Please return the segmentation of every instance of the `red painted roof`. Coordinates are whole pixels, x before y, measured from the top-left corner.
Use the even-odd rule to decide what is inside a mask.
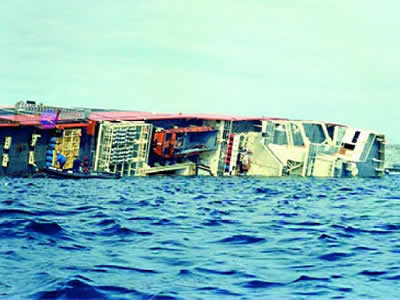
[[[18,124],[26,126],[34,126],[41,125],[41,116],[39,115],[0,115],[0,122],[2,121],[9,122],[12,124]],[[83,127],[82,123],[70,123],[69,125],[67,124],[60,124],[61,127],[66,127],[64,128],[71,127]],[[86,122],[84,125],[87,126]],[[64,121],[63,119],[60,121]],[[5,126],[4,124],[3,127]]]
[[[0,119],[19,123],[23,125],[30,126],[36,125],[40,125],[40,116],[38,115],[2,115],[1,114]]]
[[[177,119],[191,119],[212,120],[241,121],[264,120],[270,120],[276,118],[254,117],[250,117],[236,116],[221,114],[186,114],[178,113],[180,114],[162,113],[141,112],[135,111],[109,111],[107,112],[99,112],[91,113],[89,119],[99,121],[109,121],[124,120],[128,121],[143,120],[154,120]]]
[[[156,114],[149,112],[127,111],[104,111],[102,112],[94,112],[90,113],[89,119],[97,121],[109,121],[124,120],[128,121],[141,120],[145,120],[149,119],[153,120],[160,119],[174,119],[174,114]]]
[[[342,127],[347,127],[349,126],[341,124],[328,122],[326,124],[328,125]]]
[[[89,119],[95,121],[115,121],[119,120],[132,121],[158,120],[179,119],[189,119],[212,120],[237,121],[274,120],[285,120],[287,119],[259,117],[250,117],[238,116],[223,114],[215,114],[197,113],[199,114],[181,113],[176,114],[170,113],[157,113],[137,111],[102,111],[98,112],[94,112],[90,113]],[[0,121],[3,120],[27,126],[33,126],[40,125],[40,115],[26,115],[4,114],[0,114]],[[6,108],[12,108],[11,106]]]
[[[19,123],[1,123],[0,121],[0,127],[18,127],[19,125]]]
[[[165,131],[165,132],[170,133],[178,133],[195,132],[202,132],[217,131],[214,128],[205,126],[197,126],[195,127],[174,128],[166,130]]]
[[[213,114],[200,113],[196,114],[188,114],[192,117],[191,118],[197,119],[208,120],[216,120],[235,121],[246,121],[259,120],[262,118],[260,117],[250,117],[238,116],[222,114]]]

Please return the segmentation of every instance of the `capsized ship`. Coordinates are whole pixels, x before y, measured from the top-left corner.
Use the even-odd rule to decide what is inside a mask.
[[[256,176],[349,177],[380,177],[384,175],[385,148],[385,138],[383,134],[374,131],[352,128],[344,125],[318,121],[307,121],[259,117],[244,117],[210,114],[173,114],[110,110],[53,107],[26,100],[13,106],[0,107],[0,175],[23,176],[35,173],[45,168],[60,168],[56,158],[58,152],[64,155],[67,160],[63,168],[69,170],[77,157],[87,162],[93,171],[121,176],[139,176],[161,174],[226,176],[243,175]]]

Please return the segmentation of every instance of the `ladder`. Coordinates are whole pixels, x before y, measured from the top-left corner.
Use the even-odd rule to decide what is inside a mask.
[[[222,138],[220,141],[220,151],[218,164],[217,175],[220,176],[224,176],[225,174],[225,164],[227,148],[227,144],[229,139],[229,137],[232,131],[232,121],[224,121],[223,129],[222,134]]]

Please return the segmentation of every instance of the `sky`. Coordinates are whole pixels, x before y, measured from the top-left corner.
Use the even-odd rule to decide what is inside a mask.
[[[399,125],[400,107],[399,101],[400,91],[400,17],[400,0],[351,0],[154,0],[87,0],[83,1],[25,0],[0,0],[0,105],[11,105],[20,100],[34,100],[50,105],[110,108],[159,112],[208,113],[227,113],[237,115],[275,117],[335,122],[385,133],[389,143],[400,143]]]

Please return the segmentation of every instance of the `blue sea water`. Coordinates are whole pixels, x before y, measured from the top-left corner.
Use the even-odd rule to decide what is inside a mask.
[[[158,177],[115,180],[72,180],[0,178],[0,299],[340,299],[400,299],[400,177],[388,176],[382,179],[330,179],[262,178]]]

